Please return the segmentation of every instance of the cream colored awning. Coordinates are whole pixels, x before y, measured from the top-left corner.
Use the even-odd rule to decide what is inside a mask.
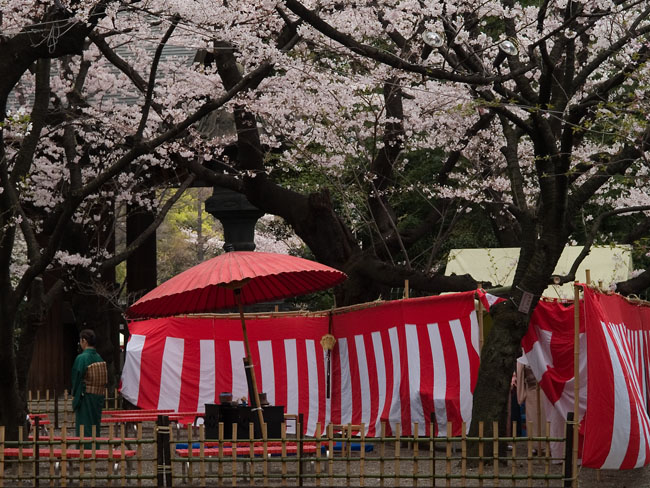
[[[489,282],[493,285],[507,286],[512,284],[519,256],[519,248],[482,248],[478,249],[451,249],[445,272],[446,275],[457,274],[469,274],[478,281]],[[601,280],[605,288],[609,287],[613,283],[628,279],[632,270],[632,263],[631,246],[623,245],[615,246],[594,246],[579,267],[576,276],[576,280],[582,282],[586,281],[586,269],[590,270],[591,281],[597,284]],[[563,275],[567,274],[573,263],[583,248],[582,246],[573,246],[565,248],[553,274]],[[572,284],[566,284],[562,286],[549,286],[542,295],[553,298],[573,298],[573,289]]]

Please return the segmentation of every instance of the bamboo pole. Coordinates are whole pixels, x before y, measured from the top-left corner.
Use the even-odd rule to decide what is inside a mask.
[[[385,459],[384,461],[385,453],[386,431],[386,422],[382,421],[381,424],[381,431],[380,436],[381,434],[380,458],[380,487],[384,487],[384,477]]]
[[[466,423],[463,421],[461,424],[461,482],[463,486],[466,485],[467,461],[467,452],[466,429]]]
[[[545,466],[544,473],[546,477],[546,484],[545,482],[546,487],[549,487],[549,482],[548,475],[550,475],[551,456],[550,449],[550,443],[549,439],[550,435],[550,422],[547,421],[545,424],[545,435],[546,439],[545,444]]]
[[[493,439],[493,470],[494,486],[499,486],[499,442],[498,438],[499,430],[499,425],[497,421],[493,421],[492,425]]]
[[[396,456],[395,465],[395,473],[396,477],[395,482],[395,486],[400,486],[400,451],[401,443],[400,439],[401,431],[401,424],[398,422],[395,427],[395,458]]]
[[[327,428],[328,446],[327,454],[328,458],[328,464],[329,484],[333,486],[333,471],[334,465],[333,454],[334,450],[333,435],[333,424],[330,423]],[[382,466],[382,474],[383,472],[383,464]]]
[[[430,438],[429,447],[431,455],[431,465],[432,485],[435,486],[436,482],[436,456],[435,451],[436,453],[435,444],[435,423],[434,425],[435,414],[433,411],[431,414],[429,437]]]
[[[201,486],[204,487],[206,486],[206,480],[205,457],[205,425],[203,424],[199,426],[199,447],[200,451],[199,453],[201,461],[200,462],[200,468]]]
[[[4,454],[5,432],[5,427],[0,425],[0,488],[4,486],[3,482],[4,478]]]
[[[84,452],[85,444],[80,442],[79,447],[80,451],[79,466],[79,470],[80,478],[84,478],[83,477],[85,471],[84,469],[85,465],[84,458]],[[82,423],[80,426],[80,430],[79,434],[82,439],[87,435],[84,431],[84,426]],[[53,433],[51,431],[49,439],[53,443]],[[53,468],[52,465],[50,470],[52,475]],[[52,446],[52,444],[49,445]]]
[[[286,423],[283,421],[281,431],[281,437],[282,469],[282,486],[287,486],[287,475],[286,452]]]
[[[413,448],[413,486],[418,487],[418,480],[416,476],[419,472],[418,467],[418,460],[417,460],[419,449],[419,442],[418,438],[419,430],[419,425],[416,421],[413,425],[414,432],[413,435],[414,439]]]
[[[404,289],[404,297],[405,299],[409,299],[409,280],[407,279],[405,280]]]
[[[91,436],[93,439],[91,446],[91,473],[92,479],[94,482],[96,475],[96,450],[97,448],[96,443],[94,440],[96,436],[96,428],[94,425],[91,429]],[[111,423],[109,430],[109,438],[110,440],[110,435],[112,431],[113,426]],[[63,429],[65,429],[65,425],[64,423]],[[83,426],[80,427],[83,428]]]
[[[590,286],[591,282],[591,279],[590,270],[588,269],[585,270],[586,276],[586,285],[589,286]]]
[[[237,429],[238,425],[234,422],[232,425],[232,447],[231,451],[232,463],[231,473],[232,477],[232,486],[236,486],[237,482]]]
[[[321,440],[322,430],[321,423],[317,421],[316,427],[316,431],[315,435],[316,441],[316,464],[315,471],[317,476],[316,479],[316,485],[321,487],[321,476],[320,478],[321,470]]]
[[[142,487],[142,429],[142,425],[140,422],[137,426],[137,435],[136,433],[137,445],[136,451],[137,459],[137,469],[138,483],[138,487]]]
[[[253,459],[254,461],[254,449],[255,445],[254,438],[254,424],[249,422],[249,437],[250,441],[249,446],[249,480],[250,484],[254,484],[253,478],[255,473],[254,464]],[[260,424],[260,430],[264,425],[264,423]],[[245,470],[245,464],[244,467]]]
[[[447,421],[446,432],[446,461],[445,472],[446,486],[449,487],[451,486],[451,477],[450,479],[451,471],[451,466],[452,444],[453,440],[451,439],[452,429],[452,423]]]
[[[269,426],[265,422],[262,427],[263,451],[263,472],[264,486],[268,486],[268,438],[267,427]]]
[[[479,357],[484,343],[484,326],[483,309],[483,305],[481,300],[477,300],[476,310],[478,323],[479,327]],[[478,285],[478,289],[482,289],[482,285],[480,282]]]
[[[479,487],[483,487],[483,480],[482,476],[484,473],[484,462],[483,458],[484,452],[483,438],[484,434],[484,422],[480,420],[478,428],[478,435],[479,437],[478,446],[479,464],[478,469],[479,479],[478,484],[479,482]]]
[[[517,452],[517,423],[513,421],[512,428],[512,433],[513,439],[512,443],[511,462],[512,486],[516,486],[516,482],[515,477],[517,468],[516,464],[517,464],[516,456],[517,457],[516,450]]]
[[[221,484],[223,480],[224,472],[223,452],[224,446],[224,423],[219,421],[218,428],[218,438],[219,442],[218,443],[219,448],[218,455],[218,484]]]
[[[579,411],[579,350],[580,308],[580,288],[576,281],[574,284],[574,407],[573,434],[574,432],[572,451],[573,470],[572,475],[572,487],[577,488],[577,480],[578,472],[577,467],[578,453],[579,435],[578,428],[580,420]]]
[[[342,426],[344,438],[346,439],[345,444],[345,450],[342,450],[346,458],[346,486],[350,487],[351,471],[351,436],[352,428],[350,423],[346,426]]]
[[[113,456],[113,442],[112,442],[115,437],[114,430],[115,424],[110,423],[109,428],[109,436],[108,451],[107,468],[107,472],[110,472],[111,468],[111,464]],[[96,434],[95,426],[93,426],[93,438],[95,438]],[[110,486],[112,486],[112,481],[109,477],[108,484]],[[170,442],[171,440],[171,429],[169,429],[170,435]],[[97,444],[93,441],[93,447]],[[93,452],[93,458],[95,453]]]
[[[364,486],[365,480],[365,463],[364,465],[365,459],[365,424],[362,422],[360,431],[361,430],[360,434],[361,438],[360,447],[360,464],[359,469],[360,477],[359,486]]]
[[[533,452],[533,438],[534,434],[533,429],[533,422],[528,420],[527,425],[527,485],[529,488],[532,487],[533,463],[532,464]]]
[[[125,441],[126,433],[126,428],[125,424],[121,424],[120,431],[121,442],[120,443],[120,466],[121,482],[122,486],[126,486],[126,457],[125,453],[126,449]]]
[[[67,429],[64,427],[62,430],[61,458],[61,486],[63,487],[67,486],[67,433]],[[37,430],[34,434],[34,438],[37,439],[39,434]],[[36,456],[35,459],[39,459]]]
[[[23,451],[24,445],[23,447],[24,437],[23,426],[18,426],[18,443],[19,441],[18,448],[18,477],[21,478],[23,477]]]
[[[188,455],[187,462],[187,473],[189,484],[192,484],[194,464],[193,459],[194,458],[193,441],[192,429],[188,425],[187,434]]]

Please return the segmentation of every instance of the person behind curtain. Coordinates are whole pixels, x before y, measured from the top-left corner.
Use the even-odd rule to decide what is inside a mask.
[[[105,389],[107,382],[107,369],[106,364],[96,350],[96,336],[93,330],[85,329],[80,332],[79,345],[82,351],[75,359],[72,369],[72,380],[73,410],[75,414],[75,427],[76,435],[80,436],[80,426],[84,425],[84,436],[91,436],[93,425],[96,429],[96,434],[100,435],[102,409],[104,404]]]
[[[543,393],[538,387],[537,381],[524,355],[517,360],[516,378],[517,398],[520,405],[524,403],[527,427],[527,437],[542,437],[546,435],[546,415],[544,409]],[[543,443],[539,441],[536,451],[541,454]]]

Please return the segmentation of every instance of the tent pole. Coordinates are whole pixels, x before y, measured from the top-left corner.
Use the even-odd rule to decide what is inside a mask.
[[[247,333],[245,319],[243,310],[243,306],[241,302],[239,289],[235,289],[234,292],[238,306],[242,326],[246,358],[246,366],[250,373],[252,388],[254,396],[253,400],[255,405],[255,410],[257,410],[260,430],[261,433],[264,423],[263,412],[261,406],[256,381],[254,369],[252,362],[250,348]]]
[[[580,287],[577,282],[574,282],[574,408],[573,431],[572,462],[573,467],[572,478],[572,486],[577,488],[577,481],[578,471],[577,467],[579,438],[579,424],[580,420],[579,411],[579,355],[580,349],[579,340],[580,318]]]

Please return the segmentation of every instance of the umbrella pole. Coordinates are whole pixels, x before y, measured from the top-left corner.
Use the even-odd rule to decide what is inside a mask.
[[[252,362],[244,315],[243,308],[240,298],[240,290],[236,289],[234,292],[237,302],[242,326],[246,358],[246,367],[250,373],[255,406],[253,410],[257,410],[260,430],[260,434],[262,432],[264,421],[263,414],[258,393],[254,368]]]

